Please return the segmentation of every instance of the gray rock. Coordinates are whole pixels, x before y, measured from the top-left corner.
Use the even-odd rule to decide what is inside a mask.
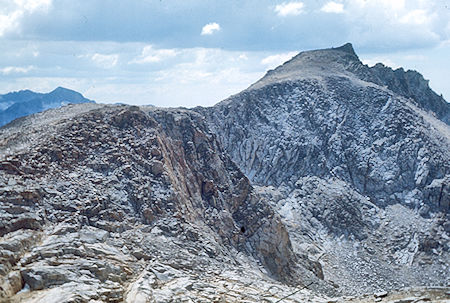
[[[371,69],[361,64],[350,44],[341,48],[302,53],[267,75],[248,89],[209,109],[162,109],[147,107],[87,104],[67,106],[17,120],[0,130],[0,277],[1,295],[9,302],[241,302],[287,301],[312,302],[359,300],[355,295],[416,285],[448,285],[448,208],[449,144],[448,125],[435,118],[446,118],[423,80],[414,75]],[[431,298],[437,302],[444,299],[446,289],[390,292],[386,299]],[[418,81],[417,89],[395,90],[396,83],[409,86]],[[329,298],[324,295],[350,294],[354,297]]]
[[[301,254],[306,254],[313,259],[321,256],[324,275],[344,286],[348,292],[374,292],[378,287],[391,289],[397,285],[444,285],[449,282],[440,265],[449,266],[448,245],[442,240],[437,240],[431,228],[449,211],[450,141],[450,128],[448,124],[449,104],[431,90],[421,75],[416,72],[393,71],[380,65],[370,68],[362,64],[350,44],[339,48],[304,52],[268,73],[260,80],[242,92],[232,96],[212,107],[194,109],[206,117],[210,127],[232,159],[254,184],[275,189],[268,196],[288,227],[294,248]],[[305,189],[298,188],[298,181],[316,178],[316,182],[308,181]],[[443,238],[450,236],[442,229]]]
[[[373,295],[377,298],[382,298],[387,296],[388,294],[389,293],[385,291],[381,291],[376,293]]]
[[[170,110],[142,107],[92,105],[90,112],[85,106],[72,106],[56,110],[53,116],[45,113],[25,119],[18,126],[1,129],[0,142],[8,142],[8,148],[0,146],[10,163],[14,163],[18,171],[26,171],[33,177],[25,178],[14,170],[0,170],[0,180],[15,179],[7,191],[1,191],[0,207],[10,209],[17,202],[9,197],[21,196],[21,211],[4,213],[4,232],[7,236],[30,229],[39,234],[41,240],[24,247],[25,255],[3,254],[10,261],[4,270],[6,275],[15,265],[20,270],[24,283],[30,288],[29,297],[38,296],[40,301],[61,299],[61,302],[99,300],[112,302],[151,300],[156,286],[175,279],[205,275],[202,279],[219,275],[225,263],[231,272],[241,269],[242,264],[249,264],[247,272],[259,272],[267,285],[272,283],[305,284],[313,281],[321,291],[331,292],[332,288],[314,274],[312,265],[294,254],[288,234],[280,218],[265,199],[257,195],[249,181],[223,151],[199,114],[185,110]],[[154,271],[163,264],[171,269],[162,272]],[[0,247],[12,249],[10,242],[0,242]],[[209,297],[214,298],[217,285],[210,289]],[[155,274],[141,275],[146,270]],[[177,290],[168,297],[179,295]],[[26,294],[17,294],[14,298],[18,298]],[[201,291],[192,287],[192,292]]]

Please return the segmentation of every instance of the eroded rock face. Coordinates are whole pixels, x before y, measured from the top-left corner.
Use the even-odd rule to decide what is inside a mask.
[[[325,279],[329,278],[350,292],[373,291],[380,287],[394,288],[403,285],[448,284],[445,272],[448,268],[448,226],[450,161],[450,130],[447,119],[450,105],[430,90],[425,80],[415,72],[394,71],[378,66],[370,68],[360,62],[350,44],[339,48],[305,52],[273,70],[246,90],[223,101],[211,108],[197,108],[208,120],[211,128],[231,157],[254,184],[258,185],[282,216],[288,228],[296,253],[309,255],[312,260],[319,258],[325,273]],[[367,246],[370,253],[357,248]],[[320,236],[311,240],[306,235]]]
[[[222,150],[199,114],[184,110],[164,110],[123,106],[90,105],[91,107],[72,106],[42,114],[41,119],[24,120],[23,124],[1,129],[2,169],[0,173],[1,191],[0,206],[6,211],[1,213],[1,233],[2,263],[1,272],[3,287],[2,297],[10,297],[23,288],[26,290],[13,297],[12,301],[29,298],[41,302],[87,302],[94,300],[109,302],[152,302],[158,295],[153,292],[159,285],[184,276],[219,275],[218,269],[234,271],[242,268],[242,263],[254,267],[247,272],[262,271],[263,280],[299,285],[314,281],[318,288],[327,290],[329,286],[302,264],[293,252],[288,234],[278,215],[274,212],[265,199],[257,195],[246,177]],[[175,269],[176,274],[168,274]]]
[[[420,73],[411,70],[405,71],[401,68],[394,70],[379,63],[369,69],[373,76],[369,80],[383,86],[387,86],[390,90],[407,98],[411,98],[417,102],[420,107],[430,112],[448,125],[450,124],[450,104],[445,101],[443,97],[436,94],[429,86],[429,81],[424,79]]]
[[[341,302],[350,298],[327,298],[324,294],[383,294],[380,300],[402,299],[406,296],[387,291],[417,285],[448,285],[449,235],[449,127],[444,122],[448,110],[437,105],[424,80],[416,76],[362,65],[351,45],[338,48],[302,53],[267,75],[248,89],[208,109],[189,110],[88,104],[69,106],[20,119],[0,129],[0,301],[11,302],[279,302]],[[424,292],[430,299],[445,300],[445,289],[432,294]],[[351,299],[361,303],[374,298],[369,298]]]
[[[336,178],[326,179],[315,177],[304,177],[297,182],[294,190],[271,187],[258,187],[257,191],[271,201],[282,217],[290,235],[294,250],[298,255],[307,255],[309,260],[319,261],[325,279],[333,281],[345,292],[354,294],[375,292],[381,289],[399,289],[407,285],[435,285],[447,280],[447,273],[448,237],[445,231],[445,215],[439,214],[432,218],[425,218],[417,212],[405,206],[397,204],[383,208],[377,206],[367,197],[357,192],[348,184]]]
[[[211,126],[226,149],[252,181],[258,184],[279,186],[283,184],[293,187],[299,177],[314,175],[321,177],[337,177],[352,185],[360,192],[373,198],[379,206],[396,203],[408,204],[414,208],[425,204],[435,211],[448,211],[440,202],[449,200],[445,190],[440,198],[430,197],[426,188],[436,180],[446,178],[449,173],[449,127],[443,123],[422,112],[407,101],[387,91],[368,85],[360,85],[347,78],[330,77],[322,80],[309,79],[285,82],[245,92],[221,103],[212,109],[204,110],[211,122]]]

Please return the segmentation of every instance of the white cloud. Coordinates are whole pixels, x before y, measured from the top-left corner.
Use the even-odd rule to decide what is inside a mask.
[[[444,39],[445,35],[445,27],[443,21],[449,19],[444,16],[450,16],[449,12],[447,12],[434,1],[412,0],[408,1],[402,0],[395,1],[387,0],[368,1],[364,0],[347,0],[345,3],[345,13],[344,20],[347,22],[346,27],[349,32],[347,39],[367,48],[380,49],[400,49],[429,47],[435,45]]]
[[[417,54],[413,54],[415,55],[405,55],[404,58],[405,60],[412,61],[424,61],[428,58],[426,56]]]
[[[331,1],[327,3],[321,8],[321,11],[328,13],[343,13],[344,11],[344,5],[341,3]]]
[[[1,14],[0,17],[0,37],[4,35],[6,32],[14,29],[18,27],[19,23],[19,21],[22,17],[23,13],[19,11],[15,11],[7,14]]]
[[[261,63],[269,68],[273,68],[289,60],[298,53],[296,52],[287,52],[289,53],[284,53],[272,55],[264,58],[264,59],[261,60]]]
[[[13,2],[9,1],[0,0],[0,4],[3,8],[0,8],[0,37],[9,31],[16,30],[20,28],[20,23],[25,15],[29,15],[37,11],[46,11],[50,8],[52,4],[52,0],[14,0]]]
[[[92,54],[91,60],[98,66],[107,69],[112,68],[116,66],[118,62],[119,56],[120,55],[116,54],[106,55],[97,53],[93,55]]]
[[[174,49],[155,49],[150,45],[143,47],[143,49],[141,55],[137,58],[133,59],[130,63],[142,64],[147,63],[156,63],[168,58],[174,57],[177,55],[177,51]]]
[[[301,2],[291,2],[285,3],[285,2],[275,7],[275,11],[279,17],[280,16],[284,17],[287,16],[292,16],[299,15],[303,12],[304,4]]]
[[[244,53],[245,54],[240,54],[238,58],[240,60],[248,60],[248,56]]]
[[[14,0],[15,3],[20,7],[30,12],[32,12],[39,9],[47,9],[51,6],[52,2],[52,0]]]
[[[445,31],[444,31],[446,35],[447,40],[447,42],[449,38],[450,40],[450,20],[447,24],[446,28],[445,26]]]
[[[422,25],[427,23],[429,23],[432,17],[428,15],[426,11],[422,9],[417,9],[409,12],[401,18],[400,18],[399,22],[405,24]]]
[[[153,92],[150,94],[154,100],[149,103],[167,106],[181,106],[212,105],[227,97],[244,89],[264,75],[266,68],[258,65],[261,59],[262,54],[258,52],[246,52],[245,54],[235,51],[225,51],[220,49],[206,48],[190,48],[188,49],[177,49],[178,55],[173,65],[169,65],[165,68],[154,72],[151,80],[147,87],[151,87]],[[173,89],[175,83],[177,89]]]
[[[401,10],[404,9],[405,5],[405,0],[378,0],[374,1],[360,0],[348,0],[348,4],[354,5],[362,9],[369,9],[369,13],[372,8],[387,9],[391,12],[396,12]]]
[[[219,24],[215,22],[211,23],[209,23],[202,27],[201,35],[211,35],[215,32],[220,31],[221,28]]]
[[[25,74],[34,69],[35,67],[30,65],[30,66],[25,67],[7,66],[9,67],[0,68],[0,73],[4,74],[2,75],[19,74]]]

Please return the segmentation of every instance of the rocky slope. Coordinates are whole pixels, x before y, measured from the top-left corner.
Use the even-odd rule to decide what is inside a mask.
[[[449,125],[450,123],[450,103],[446,102],[443,97],[438,95],[429,87],[428,82],[420,73],[411,70],[405,71],[401,68],[394,70],[379,63],[369,69],[372,76],[372,78],[364,79],[386,87],[390,90],[404,97],[413,99],[419,106]]]
[[[2,126],[17,118],[25,116],[52,108],[56,108],[68,104],[93,103],[94,101],[85,98],[78,92],[60,87],[59,87],[49,93],[45,94],[41,93],[37,93],[27,90],[0,95],[0,126]]]
[[[279,217],[262,197],[256,194],[249,181],[222,150],[199,114],[189,111],[88,104],[69,106],[20,119],[0,129],[0,261],[0,298],[9,298],[8,302],[169,302],[201,298],[206,302],[222,298],[253,298],[256,303],[264,296],[279,298],[299,286],[314,285],[314,289],[329,293],[335,290],[330,284],[321,280],[320,264],[293,253],[288,234]],[[303,299],[309,293],[298,293]]]
[[[450,130],[448,124],[448,104],[434,94],[420,75],[414,72],[393,71],[379,65],[369,68],[360,62],[350,44],[338,48],[301,53],[244,91],[210,108],[198,108],[194,110],[95,104],[70,105],[15,120],[0,129],[0,302],[398,302],[445,302],[450,298],[448,286],[449,253]]]
[[[197,108],[208,120],[211,128],[233,160],[268,199],[282,216],[288,228],[295,251],[321,262],[325,278],[331,280],[350,293],[367,292],[413,285],[448,285],[449,248],[448,244],[450,228],[448,217],[450,198],[450,128],[448,124],[449,105],[434,93],[419,74],[400,70],[392,71],[379,65],[369,68],[361,63],[350,44],[338,48],[304,52],[274,70],[244,91],[225,100],[211,108]]]

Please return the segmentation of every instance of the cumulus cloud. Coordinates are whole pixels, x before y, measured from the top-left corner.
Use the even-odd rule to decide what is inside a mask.
[[[350,32],[348,40],[355,41],[366,48],[382,50],[404,50],[410,48],[421,48],[435,46],[444,39],[443,20],[448,20],[450,13],[439,6],[439,2],[430,0],[410,0],[407,2],[404,0],[393,1],[389,0],[369,1],[357,0],[348,0],[345,4],[345,9],[347,13],[344,18],[346,25]]]
[[[162,61],[162,60],[174,57],[177,55],[177,51],[174,49],[156,49],[152,47],[154,46],[148,45],[143,48],[141,55],[137,58],[133,59],[130,63],[142,64],[147,63],[156,63]]]
[[[47,11],[52,4],[52,0],[18,0],[10,1],[0,0],[0,6],[3,8],[0,8],[0,38],[8,32],[16,30],[20,28],[20,24],[26,15],[30,15],[37,11]]]
[[[150,43],[164,49],[177,49],[200,46],[222,48],[230,50],[269,50],[279,52],[294,49],[309,49],[328,46],[351,40],[355,45],[370,48],[398,50],[413,47],[419,48],[428,47],[446,39],[450,39],[448,23],[450,12],[445,6],[444,0],[283,0],[236,1],[232,6],[227,1],[215,2],[213,12],[207,3],[192,0],[178,1],[146,1],[130,0],[120,5],[105,4],[102,0],[78,1],[67,0],[55,1],[49,6],[50,0],[18,0],[20,5],[12,0],[0,0],[0,32],[21,33],[19,38],[28,39],[90,41],[105,41]],[[37,13],[22,15],[27,9],[36,11],[52,6],[47,14]],[[204,23],[204,16],[209,14],[213,19]],[[186,10],[194,6],[197,7],[185,15]],[[220,33],[220,39],[205,39],[214,37]],[[13,13],[19,7],[18,13]]]
[[[108,55],[96,53],[95,54],[91,56],[92,61],[99,67],[107,69],[112,68],[116,66],[118,62],[119,56],[118,54],[112,54]]]
[[[240,60],[248,60],[248,56],[244,53],[245,54],[240,54],[238,58]]]
[[[409,24],[422,25],[430,22],[432,18],[433,17],[429,15],[426,10],[421,9],[417,9],[411,11],[407,13],[402,17],[399,19],[400,23]]]
[[[179,49],[180,56],[177,56],[177,60],[183,60],[155,73],[155,81],[152,83],[154,91],[152,95],[159,99],[155,104],[176,106],[178,102],[184,106],[194,106],[198,105],[207,106],[212,105],[229,96],[244,89],[254,82],[264,74],[266,68],[258,66],[261,59],[259,52],[242,54],[240,51],[225,51],[220,49],[202,48],[193,48],[189,49]],[[177,84],[177,89],[173,89],[173,83]],[[254,67],[258,67],[256,71]]]
[[[341,3],[331,1],[327,3],[321,8],[321,11],[328,13],[343,13],[344,11],[344,5]]]
[[[24,9],[24,10],[32,12],[39,9],[47,9],[51,6],[52,2],[52,0],[14,0],[14,1],[19,7]]]
[[[7,14],[1,14],[0,17],[0,37],[4,35],[7,31],[11,30],[17,27],[19,23],[19,19],[22,17],[22,13],[19,11],[15,11]]]
[[[4,74],[2,75],[20,74],[26,74],[30,71],[34,69],[35,67],[30,65],[30,66],[25,67],[7,66],[9,67],[0,68],[0,73]]]
[[[266,57],[261,60],[261,64],[265,65],[268,68],[273,68],[289,60],[298,53],[294,52],[287,52],[289,53],[284,53],[272,55]]]
[[[375,8],[382,9],[389,9],[390,14],[391,13],[399,11],[405,8],[405,0],[394,0],[396,1],[388,0],[379,0],[375,1],[359,0],[347,0],[348,4],[354,7],[358,7],[360,9],[371,9]]]
[[[215,22],[211,22],[213,23],[209,23],[202,27],[201,35],[211,35],[215,32],[220,31],[221,28],[219,24]]]
[[[276,5],[275,10],[278,16],[283,16],[281,17],[290,16],[294,16],[299,15],[303,12],[304,4],[305,3],[299,2],[291,2],[285,3],[285,2],[279,5]]]

